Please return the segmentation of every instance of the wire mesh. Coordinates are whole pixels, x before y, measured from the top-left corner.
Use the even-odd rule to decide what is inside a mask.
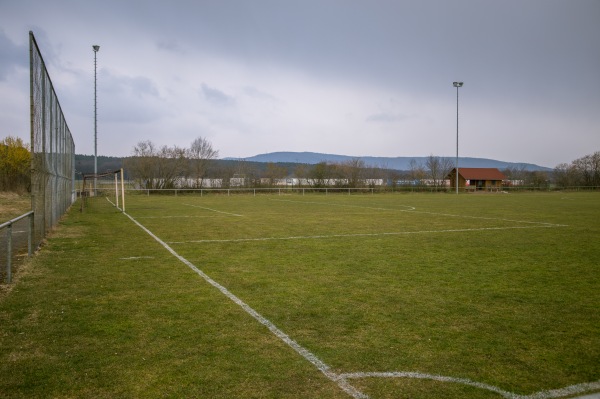
[[[75,147],[74,142],[34,35],[30,31],[30,101],[31,111],[32,195],[32,209],[35,213],[34,227],[35,231],[34,240],[37,246],[50,228],[56,224],[73,202],[75,198],[74,183]]]

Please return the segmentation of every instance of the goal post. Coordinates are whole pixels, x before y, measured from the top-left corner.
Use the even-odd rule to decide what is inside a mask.
[[[125,200],[124,177],[123,168],[117,170],[94,174],[83,174],[82,187],[80,191],[81,201],[80,211],[83,211],[83,208],[86,207],[88,198],[95,197],[105,197],[118,209],[125,213]],[[114,203],[109,199],[114,197]]]

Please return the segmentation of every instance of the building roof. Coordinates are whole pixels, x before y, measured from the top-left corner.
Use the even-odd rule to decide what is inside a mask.
[[[469,180],[505,180],[506,176],[502,172],[496,168],[459,168],[459,173],[464,179]],[[450,176],[454,174],[455,168],[450,172]]]

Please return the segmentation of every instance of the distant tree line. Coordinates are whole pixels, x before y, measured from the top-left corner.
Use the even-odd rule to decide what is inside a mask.
[[[600,150],[592,154],[584,156],[573,161],[569,164],[563,163],[556,166],[554,170],[554,180],[556,185],[560,187],[579,186],[592,186],[596,187],[600,186]]]
[[[186,148],[164,146],[159,147],[149,140],[139,142],[133,149],[132,156],[127,158],[99,157],[99,171],[114,170],[124,167],[126,177],[135,182],[137,187],[151,189],[188,188],[210,188],[219,180],[219,187],[270,187],[281,185],[282,181],[316,188],[327,187],[354,188],[371,187],[377,185],[393,186],[432,187],[439,188],[445,186],[448,175],[454,166],[454,159],[430,155],[423,163],[411,160],[409,170],[402,171],[390,169],[384,165],[371,167],[358,157],[342,162],[321,162],[313,165],[292,163],[263,163],[240,160],[217,160],[218,152],[206,138],[198,137]],[[553,171],[531,171],[519,166],[503,169],[509,184],[548,189],[552,185],[559,188],[579,186],[600,187],[600,150],[567,163],[558,164]],[[19,138],[8,136],[0,141],[0,191],[29,192],[31,187],[30,165],[31,159],[29,147]],[[77,155],[76,173],[93,173],[93,156]]]
[[[141,141],[133,148],[132,156],[122,160],[126,175],[137,187],[148,189],[215,188],[244,187],[248,188],[271,187],[286,185],[298,185],[317,188],[327,187],[348,188],[360,188],[378,186],[404,186],[441,189],[446,186],[449,174],[454,167],[454,159],[430,155],[423,163],[412,159],[408,170],[401,171],[388,168],[384,165],[378,166],[367,165],[359,157],[342,162],[322,162],[315,164],[249,162],[244,160],[217,160],[218,152],[206,138],[199,137],[191,143],[189,148],[163,146],[159,147],[150,141]],[[560,164],[552,171],[535,171],[527,170],[525,165],[507,168],[501,171],[507,176],[507,185],[522,186],[540,188],[580,186],[600,186],[600,151],[573,161],[571,164]],[[117,165],[119,158],[107,159],[108,163]]]
[[[454,167],[454,159],[431,155],[423,162],[411,160],[409,170],[402,171],[390,169],[385,166],[370,166],[358,157],[342,162],[322,162],[315,164],[275,163],[260,163],[241,160],[216,160],[217,153],[206,139],[198,138],[189,150],[175,147],[163,147],[158,149],[149,141],[141,142],[134,148],[133,155],[126,163],[129,168],[129,172],[140,188],[209,188],[217,179],[221,188],[236,187],[271,187],[282,184],[285,179],[287,185],[300,185],[317,188],[327,187],[350,188],[359,188],[383,185],[393,187],[398,186],[423,187],[440,189],[446,186],[449,174]],[[541,188],[579,186],[600,186],[600,152],[577,159],[570,164],[560,164],[552,171],[528,171],[524,165],[507,168],[502,171],[507,177],[507,185]]]

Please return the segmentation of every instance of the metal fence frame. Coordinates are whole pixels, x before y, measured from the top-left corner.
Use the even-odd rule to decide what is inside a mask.
[[[52,83],[33,33],[30,30],[30,97],[31,149],[31,195],[32,209],[35,221],[34,238],[35,246],[39,246],[47,231],[54,226],[75,200],[74,189],[75,165],[75,145]]]
[[[27,239],[28,255],[30,257],[33,251],[34,221],[34,212],[30,211],[22,215],[7,222],[0,224],[0,231],[6,227],[6,247],[7,255],[6,259],[7,261],[5,271],[5,279],[7,284],[11,283],[12,277],[12,268],[13,248],[12,229],[14,224],[25,218],[29,218]]]

